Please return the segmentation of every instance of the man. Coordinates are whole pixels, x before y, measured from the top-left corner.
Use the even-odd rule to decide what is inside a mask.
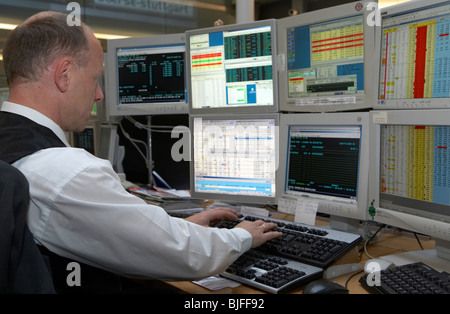
[[[104,97],[98,83],[103,71],[103,52],[101,46],[87,26],[68,26],[65,14],[53,12],[41,12],[31,17],[12,32],[4,48],[4,63],[10,90],[8,102],[3,103],[0,113],[0,158],[12,164],[23,172],[29,182],[31,199],[28,219],[28,223],[37,243],[59,256],[67,258],[126,277],[172,280],[193,280],[222,272],[238,257],[247,250],[280,236],[280,232],[272,231],[277,225],[261,221],[240,223],[235,229],[225,230],[207,227],[213,221],[223,219],[237,219],[235,211],[223,209],[202,212],[185,220],[171,217],[162,209],[148,204],[124,190],[118,177],[108,162],[97,158],[83,150],[69,147],[63,131],[83,131],[89,118],[95,101],[99,101]]]

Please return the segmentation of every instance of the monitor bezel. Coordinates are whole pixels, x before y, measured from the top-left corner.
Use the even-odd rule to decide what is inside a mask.
[[[424,109],[441,109],[450,108],[449,98],[435,98],[389,99],[379,100],[380,74],[380,65],[382,58],[381,59],[382,30],[383,20],[386,18],[398,15],[406,14],[410,11],[413,11],[441,5],[449,3],[445,0],[428,0],[426,1],[410,1],[387,7],[380,9],[381,21],[380,30],[376,33],[375,49],[375,60],[376,68],[374,73],[376,81],[374,83],[376,89],[373,95],[373,109],[376,110],[393,109],[400,110],[407,109],[405,110]]]
[[[377,4],[377,1],[358,1],[304,13],[280,19],[278,23],[278,48],[280,64],[279,69],[279,88],[280,110],[284,112],[303,112],[307,113],[322,112],[327,112],[348,111],[372,108],[372,104],[374,89],[373,67],[375,35],[377,31],[376,24],[372,26],[368,25],[368,20],[374,16],[375,12],[373,8],[368,8],[368,3]],[[317,24],[335,20],[348,18],[362,14],[364,22],[364,95],[357,96],[358,100],[353,103],[330,104],[316,105],[296,105],[297,99],[289,97],[288,92],[287,47],[287,30],[290,28]],[[315,97],[304,97],[304,99],[317,100],[323,96]],[[327,98],[333,98],[333,96],[326,95]]]
[[[278,185],[279,165],[275,171],[275,195],[272,197],[268,197],[244,195],[234,195],[218,193],[208,193],[195,191],[194,157],[194,136],[193,123],[194,119],[199,118],[211,120],[230,120],[273,119],[275,123],[276,140],[275,145],[276,155],[276,162],[278,165],[279,159],[279,145],[278,130],[280,121],[280,117],[278,113],[255,113],[257,114],[225,115],[190,115],[189,119],[190,141],[190,189],[191,197],[195,198],[229,202],[237,204],[246,203],[246,204],[267,205],[271,205],[276,204],[277,198],[279,192]]]
[[[181,47],[184,52],[184,64],[186,65],[185,33],[178,33],[176,34],[169,34],[113,39],[107,40],[107,56],[105,69],[107,74],[106,79],[106,107],[108,116],[123,116],[146,115],[177,114],[184,114],[188,113],[188,97],[186,77],[186,70],[185,73],[185,101],[152,103],[126,104],[119,105],[118,78],[118,69],[117,50],[125,48],[153,47],[157,48],[161,46],[168,46]]]
[[[317,211],[321,213],[339,217],[360,220],[367,220],[368,216],[367,214],[369,175],[369,142],[370,138],[369,134],[370,130],[369,112],[344,112],[336,113],[333,112],[329,113],[282,113],[280,116],[280,173],[278,177],[279,181],[277,185],[280,189],[280,197],[284,197],[288,199],[297,199],[302,197],[286,192],[287,170],[287,162],[289,154],[289,129],[291,125],[312,126],[361,126],[359,167],[358,172],[358,179],[357,200],[356,204],[348,204],[344,198],[339,199],[335,202],[330,200],[324,199],[313,193],[301,193],[304,195],[303,199],[318,202],[318,206]]]
[[[384,208],[380,206],[380,143],[380,129],[382,125],[450,125],[450,110],[446,109],[437,109],[424,111],[419,109],[411,110],[374,110],[370,112],[371,128],[371,159],[369,173],[371,180],[369,186],[369,192],[370,208],[367,209],[372,212],[371,219],[376,222],[432,236],[443,240],[450,241],[450,211],[447,215],[410,208],[396,209]]]
[[[98,132],[98,151],[97,156],[100,158],[109,160],[112,166],[116,169],[118,158],[119,142],[119,138],[117,132],[117,125],[113,124],[100,124]]]
[[[270,113],[279,111],[278,82],[278,62],[277,58],[278,54],[277,49],[277,25],[278,21],[275,19],[266,19],[257,21],[235,24],[211,27],[186,31],[186,62],[187,86],[190,91],[192,82],[191,77],[191,59],[190,40],[191,36],[227,31],[234,31],[244,29],[248,29],[269,26],[271,27],[272,51],[272,69],[273,91],[273,104],[269,106],[260,106],[256,105],[246,106],[237,106],[214,108],[193,108],[193,94],[189,99],[189,114],[217,114],[240,113]]]

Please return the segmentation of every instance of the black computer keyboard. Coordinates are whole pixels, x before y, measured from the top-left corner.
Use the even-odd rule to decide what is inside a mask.
[[[233,228],[243,220],[254,221],[260,219],[266,222],[272,222],[277,224],[277,230],[283,233],[282,237],[272,240],[261,246],[246,253],[228,268],[222,275],[239,282],[272,293],[281,293],[306,284],[314,280],[322,277],[323,270],[362,240],[360,235],[314,226],[264,217],[248,215],[241,215],[237,221],[221,221],[214,227],[223,228]]]
[[[368,281],[368,274],[361,277],[359,281],[367,291],[379,294],[450,294],[450,274],[445,272],[440,272],[429,266],[421,262],[420,262],[399,266],[397,266],[381,271],[377,279],[377,274],[372,274]]]
[[[269,222],[273,222],[277,224],[277,230],[283,233],[282,237],[269,241],[257,249],[277,256],[281,256],[289,258],[295,261],[322,268],[326,268],[362,240],[362,236],[360,235],[314,226],[293,222],[288,222],[272,218],[244,215],[237,221],[223,221],[217,224],[216,227],[228,228],[232,228],[242,220],[248,220],[252,221],[260,219]]]
[[[250,250],[237,259],[221,276],[225,277],[267,292],[276,294],[281,293],[306,284],[311,281],[322,277],[323,270],[320,268],[297,262],[287,258],[280,257],[255,250]]]

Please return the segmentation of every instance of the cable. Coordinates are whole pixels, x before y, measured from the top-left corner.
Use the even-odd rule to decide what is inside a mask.
[[[151,164],[151,160],[150,162],[147,154],[148,152],[148,144],[143,141],[131,138],[131,136],[127,133],[123,127],[122,122],[121,120],[119,123],[119,126],[125,138],[127,138],[130,142],[136,149],[141,156],[145,161],[146,166],[149,170],[150,169],[149,167]],[[145,148],[145,153],[143,153],[137,144],[140,144],[144,146]]]
[[[141,140],[133,139],[125,130],[122,124],[123,118],[119,123],[120,130],[121,130],[125,138],[129,140],[132,145],[133,145],[144,160],[146,166],[149,171],[149,180],[152,184],[153,180],[153,161],[150,156],[151,156],[150,148],[147,143]],[[182,128],[177,127],[173,126],[152,126],[150,127],[139,122],[130,116],[124,116],[124,118],[130,122],[133,126],[141,130],[146,130],[147,132],[168,133],[173,134],[175,131],[177,134],[184,133],[189,133],[190,131],[188,127]],[[145,148],[145,152],[144,154],[137,144],[142,144]]]
[[[375,257],[373,257],[369,254],[367,250],[367,246],[369,243],[369,242],[373,240],[380,231],[387,227],[387,225],[385,224],[381,226],[380,226],[378,230],[368,239],[364,242],[364,244],[363,248],[365,253],[371,259]]]
[[[159,126],[153,125],[150,127],[139,122],[130,116],[125,116],[126,119],[133,124],[136,128],[145,130],[158,133],[172,133],[174,128],[177,126],[167,125],[161,125]],[[186,130],[181,131],[178,128],[177,133],[185,133],[189,132],[189,130],[186,126]]]
[[[367,250],[367,246],[377,235],[379,233],[387,227],[389,226],[386,224],[382,224],[378,229],[371,237],[367,239],[364,243],[363,249],[368,258],[372,259],[375,257],[373,257],[369,254]],[[345,284],[345,288],[349,289],[348,288],[348,284],[353,277],[365,271],[363,270],[359,270],[351,275],[346,281]],[[359,250],[360,252],[362,251],[360,250]]]
[[[351,279],[355,276],[363,272],[364,272],[364,270],[360,270],[354,273],[346,280],[345,284],[345,288],[348,289],[348,285]]]
[[[424,249],[419,238],[418,239],[417,233],[413,232],[415,233],[413,233],[422,251],[423,249],[424,251]]]

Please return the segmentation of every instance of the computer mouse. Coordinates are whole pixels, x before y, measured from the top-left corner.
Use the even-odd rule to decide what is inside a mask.
[[[307,284],[303,290],[303,294],[347,294],[349,293],[348,289],[341,285],[337,283],[327,279],[318,279]]]
[[[375,258],[368,260],[365,264],[364,268],[364,272],[367,274],[378,271],[383,271],[390,268],[395,266],[392,262],[385,260],[381,258]]]

